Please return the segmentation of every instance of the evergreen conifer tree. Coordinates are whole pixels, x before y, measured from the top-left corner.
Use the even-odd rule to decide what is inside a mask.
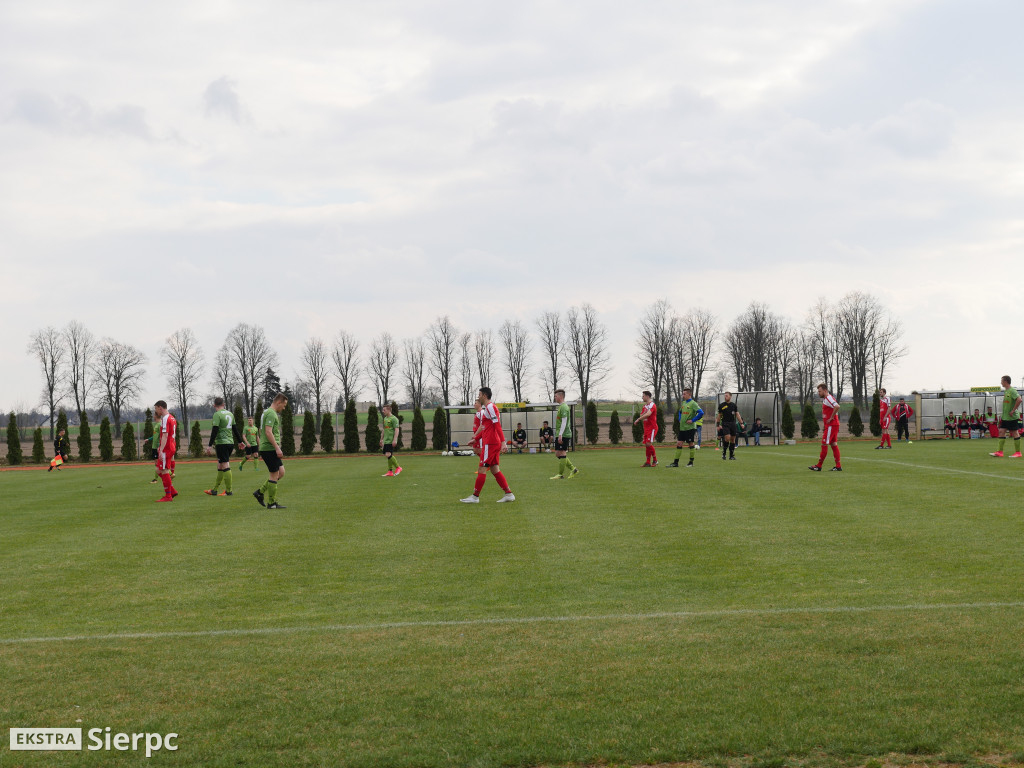
[[[326,411],[322,414],[319,437],[319,442],[321,447],[325,453],[333,453],[335,446],[335,431],[333,425],[333,413]]]
[[[138,457],[138,453],[134,431],[134,427],[131,422],[127,422],[122,431],[122,438],[121,457],[126,461],[136,461]]]
[[[882,431],[880,416],[880,392],[876,390],[873,395],[869,423],[869,428],[872,435],[876,437],[881,437]]]
[[[79,434],[77,439],[77,443],[79,451],[79,460],[84,463],[90,462],[92,453],[91,431],[88,419],[87,412],[83,410],[80,414],[80,421]]]
[[[434,450],[438,450],[445,451],[449,450],[446,413],[442,407],[438,406],[435,410],[432,426],[432,436],[431,445]]]
[[[194,458],[201,458],[204,452],[203,439],[201,430],[199,420],[194,420],[190,432],[190,436],[188,448],[188,454]]]
[[[300,437],[300,450],[303,455],[308,455],[312,453],[316,445],[316,429],[315,418],[312,412],[308,410],[304,413],[303,424]]]
[[[417,407],[414,410],[413,414],[411,440],[411,450],[416,451],[422,451],[426,450],[427,444],[425,421],[421,409]]]
[[[282,453],[286,456],[294,456],[296,451],[294,428],[294,421],[291,397],[290,392],[287,404],[281,413],[281,445]]]
[[[849,433],[855,437],[860,437],[864,431],[864,425],[858,408],[855,405],[851,412],[848,422]]]
[[[593,400],[589,400],[585,410],[585,433],[587,442],[593,445],[597,443],[599,435],[598,416],[596,402]]]
[[[632,430],[633,442],[639,444],[643,443],[644,430],[642,420],[638,423],[634,421],[632,424]],[[638,405],[636,411],[636,415],[638,418],[642,406]]]
[[[781,420],[781,429],[783,436],[787,439],[792,439],[795,432],[795,424],[790,403],[787,398],[783,404]]]
[[[398,436],[398,440],[396,445],[396,449],[400,449],[404,448],[404,429],[405,417],[400,412],[396,402],[392,401],[391,406],[392,414],[398,418],[400,427],[402,427],[399,431]]]
[[[360,445],[358,421],[356,406],[354,399],[350,398],[346,407],[343,428],[343,448],[346,453],[357,453],[360,449]]]
[[[21,464],[23,457],[20,439],[20,434],[18,428],[15,414],[11,411],[9,418],[7,429],[7,459],[8,465],[13,466]]]
[[[664,414],[665,410],[661,405],[657,405],[656,416],[656,422],[658,429],[655,440],[658,444],[664,442],[666,433],[665,424],[665,418]]]
[[[371,404],[368,411],[367,418],[367,423],[364,438],[364,442],[369,453],[379,452],[381,444],[381,433],[379,427],[379,420],[378,411],[375,405]]]
[[[819,430],[819,425],[815,411],[812,405],[808,402],[804,409],[801,425],[801,436],[806,439],[813,439],[817,437]]]
[[[149,440],[153,437],[154,429],[153,414],[151,409],[147,408],[145,413],[146,415],[145,421],[143,427],[142,437],[144,441]],[[157,448],[159,446],[151,442],[145,446],[144,450],[152,450]]]
[[[613,410],[611,414],[609,428],[609,439],[612,444],[618,445],[621,441],[623,436],[623,432],[618,412],[617,410]]]
[[[175,444],[175,457],[177,456],[179,451],[183,449],[185,445],[184,427],[180,421],[177,421]],[[201,435],[200,440],[201,442]]]
[[[263,412],[265,411],[265,407],[262,400],[257,400],[256,406],[256,410],[254,414],[254,419],[256,424],[259,425]]]
[[[247,424],[244,415],[243,409],[240,401],[236,401],[235,405],[232,412],[233,414],[234,423],[238,428],[240,432],[244,431]],[[244,455],[244,449],[240,449],[236,447],[234,452],[236,456],[240,457]]]
[[[67,416],[64,409],[59,409],[56,424],[56,430],[55,434],[59,434],[61,429],[65,430],[65,434],[70,441],[70,432],[68,426]]]
[[[106,462],[112,462],[114,454],[112,439],[111,427],[109,417],[104,417],[101,423],[100,427],[99,450],[101,461]]]
[[[44,463],[46,460],[46,454],[43,439],[42,428],[38,428],[34,431],[33,438],[33,444],[32,459],[33,463]]]

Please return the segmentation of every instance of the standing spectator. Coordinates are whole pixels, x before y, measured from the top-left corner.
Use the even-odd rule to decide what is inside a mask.
[[[909,419],[914,413],[913,409],[906,403],[904,398],[900,398],[893,412],[897,427],[897,442],[900,442],[901,436],[905,437],[908,445],[912,443],[909,438]]]

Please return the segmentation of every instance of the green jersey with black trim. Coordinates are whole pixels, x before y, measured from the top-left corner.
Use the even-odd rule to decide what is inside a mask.
[[[1002,415],[1003,420],[1011,421],[1019,419],[1019,414],[1016,408],[1016,403],[1019,397],[1018,391],[1011,386],[1006,389],[1004,396]]]
[[[219,428],[213,441],[215,445],[229,445],[234,444],[233,429],[233,415],[228,409],[224,408],[214,413],[211,426]]]
[[[266,428],[270,427],[275,440],[280,447],[281,442],[281,429],[280,416],[272,407],[268,407],[262,415],[260,425],[260,432],[259,451],[270,451],[275,450],[275,447],[268,438],[266,434]]]
[[[564,402],[558,406],[556,414],[555,436],[561,438],[567,438],[571,436],[570,413],[570,408],[568,404]]]
[[[383,444],[392,444],[394,443],[396,431],[399,427],[400,423],[398,417],[392,414],[392,415],[385,417],[382,422],[383,430]]]

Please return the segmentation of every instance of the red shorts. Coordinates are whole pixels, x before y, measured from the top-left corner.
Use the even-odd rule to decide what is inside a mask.
[[[881,418],[881,425],[882,429],[889,429],[891,424],[891,416],[887,415]]]
[[[822,445],[829,445],[837,442],[839,426],[838,424],[825,424],[822,439]]]
[[[501,452],[503,447],[501,443],[487,443],[480,446],[478,454],[480,458],[479,465],[482,468],[499,465]]]
[[[173,471],[176,464],[174,457],[174,455],[176,448],[172,445],[169,450],[159,453],[155,463],[158,470],[162,470]]]
[[[644,443],[649,443],[647,442],[653,443],[655,439],[656,435],[658,431],[658,426],[656,424],[650,427],[644,425]]]

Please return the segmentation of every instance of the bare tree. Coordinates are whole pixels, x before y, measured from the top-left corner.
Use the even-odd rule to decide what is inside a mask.
[[[499,336],[501,340],[504,354],[504,361],[511,380],[514,400],[518,402],[524,402],[523,387],[527,367],[532,347],[526,327],[517,319],[515,322],[505,321],[499,329]]]
[[[547,398],[553,399],[555,390],[560,388],[562,369],[566,345],[565,330],[560,314],[553,311],[548,311],[543,313],[536,323],[539,332],[542,351],[544,356],[544,363],[541,377]]]
[[[907,351],[902,342],[902,327],[899,321],[888,316],[883,324],[879,329],[872,343],[871,352],[871,361],[875,391],[882,387],[887,370],[897,361],[905,356]]]
[[[476,333],[473,338],[473,349],[479,374],[479,380],[481,384],[490,386],[493,382],[493,364],[495,353],[494,341],[492,332],[488,329]]]
[[[429,328],[427,334],[428,352],[433,374],[440,388],[446,404],[451,402],[449,397],[452,374],[452,369],[455,364],[455,353],[459,343],[459,333],[447,315],[438,318]]]
[[[667,382],[667,370],[669,358],[669,332],[671,321],[672,307],[666,299],[660,299],[647,308],[640,320],[637,342],[638,348],[636,357],[638,368],[634,375],[635,383],[642,388],[651,387],[654,400],[660,408],[662,391]],[[672,412],[671,393],[669,393],[666,412]]]
[[[872,357],[872,348],[879,329],[884,321],[884,311],[877,299],[871,295],[855,291],[848,294],[841,299],[835,310],[835,315],[840,351],[845,358],[855,406],[861,409],[868,404],[868,390]]]
[[[213,372],[214,388],[224,399],[226,403],[233,404],[237,398],[238,386],[232,355],[226,343],[218,351],[215,358]],[[258,418],[259,414],[250,414]]]
[[[76,411],[79,415],[87,408],[89,397],[93,389],[93,383],[90,378],[90,364],[95,353],[96,343],[92,333],[76,320],[71,322],[64,330],[64,344],[68,354],[67,383],[74,396]]]
[[[687,387],[693,388],[695,397],[697,396],[696,385],[689,382],[691,376],[690,361],[689,339],[686,330],[686,319],[675,315],[669,322],[667,345],[666,380],[670,383],[671,391],[675,392],[681,401],[682,390]]]
[[[469,405],[473,402],[475,391],[473,380],[474,369],[473,358],[472,336],[469,332],[458,335],[457,342],[458,356],[456,366],[456,372],[458,376],[458,389],[457,393],[461,404]],[[490,382],[482,382],[479,386],[490,385]]]
[[[243,322],[239,324],[229,332],[225,345],[231,356],[236,377],[241,387],[241,393],[247,415],[253,415],[259,388],[262,384],[267,370],[277,365],[277,355],[270,346],[263,328],[259,326],[254,326]]]
[[[325,344],[321,339],[314,337],[306,342],[301,352],[300,359],[305,380],[309,386],[312,401],[315,407],[315,414],[318,425],[321,421],[322,403],[326,396],[328,380],[328,354]]]
[[[837,318],[834,309],[821,297],[810,311],[805,326],[814,339],[819,361],[819,371],[828,389],[837,400],[841,399],[847,376],[847,365],[842,349]]]
[[[412,339],[405,339],[404,344],[404,359],[403,374],[409,398],[414,408],[422,408],[424,400],[425,388],[426,344],[422,336]]]
[[[197,386],[205,367],[205,357],[194,333],[187,328],[177,330],[167,338],[165,344],[160,350],[161,368],[167,379],[167,384],[175,393],[181,412],[183,427],[187,435],[189,428],[188,405],[197,395]]]
[[[383,404],[390,402],[389,397],[391,382],[395,367],[398,361],[398,355],[392,336],[386,332],[371,342],[369,358],[369,368],[372,375],[378,403]]]
[[[706,310],[698,308],[692,310],[683,317],[683,328],[686,338],[686,349],[689,355],[689,371],[692,379],[693,397],[698,397],[704,375],[708,369],[718,336],[718,320],[713,314]]]
[[[821,377],[821,365],[817,339],[814,333],[805,328],[795,330],[793,341],[793,352],[790,365],[790,379],[799,404],[800,412],[804,410],[812,395],[813,389]]]
[[[569,358],[569,367],[579,386],[582,404],[585,410],[591,393],[606,377],[610,371],[607,330],[603,323],[598,319],[596,310],[587,302],[578,307],[571,307],[568,312],[567,321],[567,346]]]
[[[116,437],[121,437],[121,411],[139,397],[146,359],[145,355],[133,346],[106,337],[100,342],[98,352],[93,363],[93,373],[100,381],[102,404],[109,409],[114,420]]]
[[[340,384],[342,397],[347,406],[348,400],[354,400],[358,395],[360,390],[359,383],[362,371],[359,359],[359,343],[350,332],[342,330],[337,335],[331,353],[331,358],[334,365],[334,373]]]
[[[53,439],[55,418],[57,407],[62,399],[62,395],[59,391],[64,379],[63,363],[66,352],[62,336],[53,326],[32,332],[27,350],[38,362],[42,371],[44,380],[43,399],[49,410],[50,438]]]

